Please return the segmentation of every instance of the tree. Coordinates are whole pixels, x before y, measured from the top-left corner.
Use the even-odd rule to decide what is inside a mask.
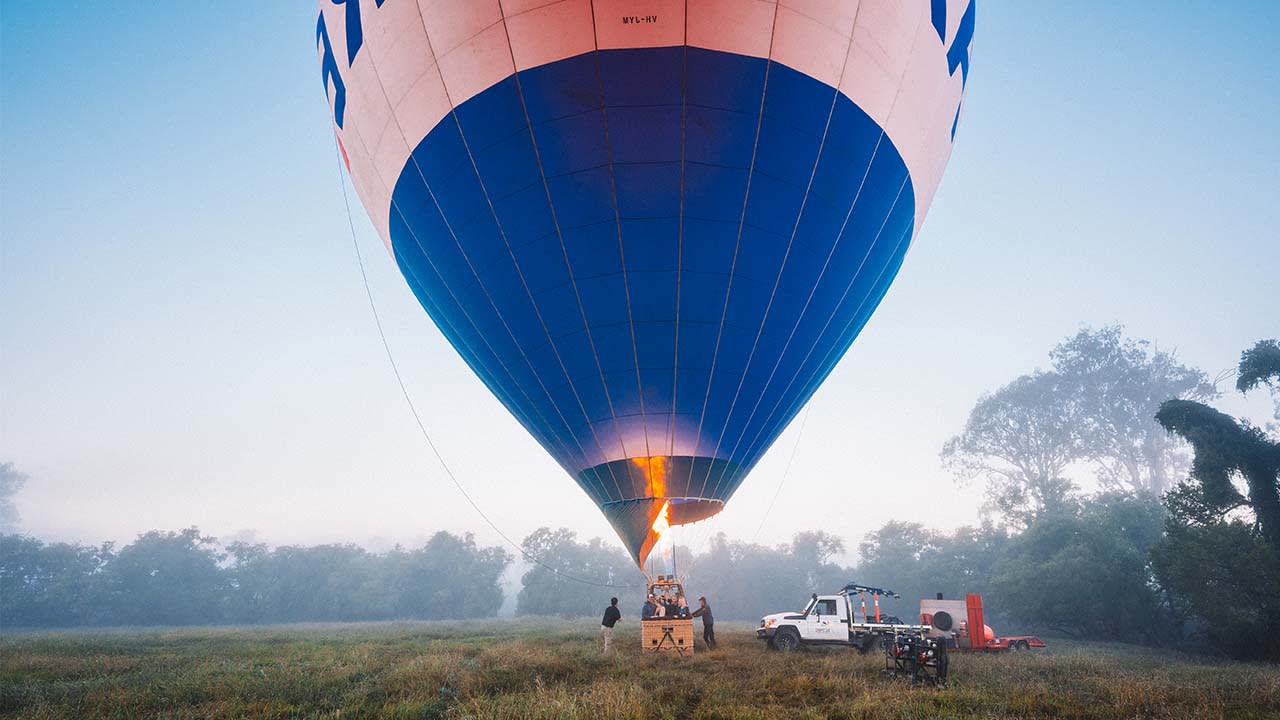
[[[1190,637],[1203,643],[1203,649],[1215,649],[1240,659],[1280,659],[1280,552],[1259,537],[1254,527],[1238,519],[1200,522],[1171,507],[1164,540],[1150,552],[1159,585],[1166,590],[1175,611],[1187,618]]]
[[[423,547],[410,551],[397,550],[387,555],[388,575],[393,579],[395,616],[403,618],[440,618],[445,619],[489,617],[496,615],[503,602],[501,576],[511,561],[511,555],[499,547],[479,547],[473,535],[468,533],[461,537],[442,531],[432,536]]]
[[[1152,553],[1159,582],[1168,590],[1180,609],[1196,620],[1201,634],[1210,644],[1236,657],[1280,659],[1280,445],[1262,429],[1194,401],[1170,399],[1161,406],[1155,418],[1165,429],[1186,439],[1195,451],[1189,479],[1164,496],[1169,512],[1165,539]],[[1280,380],[1280,348],[1274,340],[1263,341],[1241,354],[1236,388],[1243,393]]]
[[[1102,637],[1121,641],[1158,642],[1170,641],[1170,623],[1154,584],[1149,552],[1161,538],[1164,510],[1155,496],[1115,492],[1102,494],[1081,503],[1074,511],[1041,518],[1010,541],[993,569],[989,592],[991,605],[1017,621],[1079,637]]]
[[[110,543],[97,548],[67,543],[46,544],[36,539],[17,535],[0,535],[0,627],[55,627],[95,623],[104,619],[101,597],[101,570],[114,556]]]
[[[955,598],[965,591],[980,592],[977,587],[961,588],[947,585],[936,575],[945,563],[936,562],[945,552],[948,537],[917,522],[891,521],[876,530],[866,533],[858,547],[859,561],[850,579],[872,586],[887,588],[901,594],[901,600],[883,599],[881,605],[883,610],[909,621],[917,613],[919,600],[941,592]]]
[[[522,588],[517,597],[516,613],[522,615],[590,615],[604,610],[612,596],[629,596],[631,611],[637,612],[643,599],[644,578],[621,550],[599,538],[594,538],[584,543],[578,541],[576,533],[564,528],[554,530],[544,527],[534,531],[521,542],[526,559],[537,559],[522,576]]]
[[[438,532],[420,548],[375,554],[353,545],[287,546],[271,549],[264,545],[233,541],[223,553],[214,538],[201,535],[195,527],[178,532],[148,532],[118,552],[109,543],[97,548],[61,543],[47,544],[17,535],[0,535],[0,622],[5,626],[32,626],[196,624],[492,617],[504,601],[500,580],[511,558],[502,548],[477,546],[473,536]]]
[[[962,432],[945,443],[941,455],[944,462],[960,479],[984,478],[987,482],[988,499],[984,510],[1023,527],[1045,511],[1069,503],[1075,490],[1074,484],[1063,476],[1065,470],[1083,454],[1079,428],[1082,423],[1071,387],[1058,373],[1037,372],[1020,377],[993,393],[983,396],[971,412]]]
[[[1246,393],[1260,385],[1266,385],[1271,392],[1275,403],[1275,417],[1276,425],[1272,428],[1274,432],[1280,433],[1280,341],[1271,339],[1259,341],[1251,348],[1243,351],[1238,368],[1237,390],[1242,393]]]
[[[1174,354],[1156,349],[1149,342],[1127,338],[1118,324],[1095,330],[1085,328],[1056,345],[1050,354],[1053,369],[1024,375],[977,402],[962,433],[948,441],[941,452],[945,464],[962,480],[980,477],[987,479],[986,512],[1022,528],[1048,508],[1070,505],[1077,489],[1066,473],[1076,463],[1092,463],[1103,489],[1159,494],[1184,474],[1191,460],[1185,443],[1165,431],[1151,418],[1165,399],[1176,398],[1200,401],[1216,397],[1217,391],[1203,371],[1180,364]]]
[[[1152,418],[1163,401],[1172,398],[1206,401],[1218,396],[1215,388],[1203,371],[1180,364],[1174,354],[1154,348],[1150,342],[1125,338],[1121,325],[1110,325],[1097,330],[1085,328],[1057,345],[1050,353],[1054,368],[1076,408],[1075,425],[1081,457],[1093,463],[1104,489],[1127,489],[1134,492],[1163,493],[1185,474],[1190,460],[1185,444],[1162,429]]]
[[[218,550],[215,538],[201,535],[197,528],[191,527],[178,532],[152,531],[139,536],[134,542],[122,548],[103,570],[105,601],[114,623],[134,625],[185,625],[223,622],[227,599],[227,585],[219,564],[224,556]]]
[[[13,499],[25,484],[28,479],[27,475],[17,471],[12,463],[0,463],[0,533],[15,532],[18,528],[20,516]]]
[[[843,578],[845,572],[832,560],[845,552],[844,539],[821,530],[799,532],[794,536],[790,545],[790,553],[793,563],[806,574],[806,586],[816,589],[849,582]],[[831,582],[834,574],[835,581]]]
[[[813,592],[825,593],[834,592],[852,579],[849,570],[834,562],[834,557],[843,551],[843,540],[824,531],[800,532],[788,543],[771,546],[731,540],[722,532],[712,537],[707,549],[687,564],[684,579],[692,598],[707,595],[717,617],[757,621],[763,614],[786,609],[800,610]]]
[[[1194,401],[1170,400],[1161,406],[1156,418],[1161,425],[1189,441],[1195,452],[1190,476],[1196,484],[1182,490],[1183,494],[1196,495],[1203,513],[1222,518],[1235,509],[1246,507],[1253,513],[1261,536],[1275,548],[1280,548],[1280,443],[1272,442],[1261,429]],[[1243,479],[1248,494],[1240,493],[1233,481],[1238,477]]]

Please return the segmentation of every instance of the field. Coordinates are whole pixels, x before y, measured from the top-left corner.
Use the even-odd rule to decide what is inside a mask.
[[[640,655],[636,621],[618,626],[619,656],[600,658],[594,620],[554,620],[284,626],[233,628],[7,633],[0,638],[0,718],[234,718],[238,717],[393,718],[892,718],[1273,718],[1280,717],[1280,666],[1236,663],[1112,644],[1053,642],[1048,650],[1004,656],[954,656],[947,688],[914,687],[881,675],[882,657],[842,651],[810,651],[789,655],[766,652],[745,624],[718,623],[720,650],[683,659]]]

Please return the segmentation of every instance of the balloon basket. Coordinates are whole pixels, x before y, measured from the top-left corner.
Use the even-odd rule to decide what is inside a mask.
[[[689,611],[685,606],[679,615],[641,620],[641,642],[643,652],[674,653],[681,656],[693,656],[694,649],[693,619],[688,615]],[[683,584],[672,575],[659,575],[649,583],[649,593],[659,600],[681,598],[685,598]]]

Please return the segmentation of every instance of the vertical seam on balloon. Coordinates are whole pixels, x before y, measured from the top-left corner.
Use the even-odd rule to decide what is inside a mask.
[[[586,459],[586,450],[573,432],[572,426],[568,422],[555,400],[525,352],[505,318],[502,314],[488,289],[480,278],[480,277],[452,226],[440,205],[430,184],[420,166],[411,147],[409,157],[412,163],[431,199],[441,217],[443,223],[448,230],[468,268],[471,272],[476,281],[477,285],[484,294],[499,321],[503,326],[515,347],[519,353],[543,392],[547,397],[563,425],[568,436],[571,439],[577,444],[582,457]],[[468,152],[468,157],[472,160],[473,169],[476,173],[477,179],[485,193],[486,199],[488,202],[488,194],[479,176],[479,172],[474,163],[474,159],[471,155],[463,133],[461,124],[458,120],[455,107],[441,73],[441,83],[444,90],[446,99],[449,103],[450,109],[446,116],[453,118],[451,119],[458,130],[459,136]],[[425,25],[425,21],[419,11],[420,18],[424,24],[424,31],[429,49],[432,47],[429,33]],[[537,405],[527,393],[524,393],[526,398],[537,413],[540,418],[542,416],[541,412],[537,410]],[[402,137],[404,136],[403,128],[399,127],[399,119],[392,108],[392,116]],[[417,240],[416,234],[409,228],[425,257],[427,252],[422,247],[420,241]],[[381,80],[376,71],[376,65],[374,65],[375,75],[381,88]],[[560,445],[563,450],[568,451],[569,447],[561,441]],[[520,383],[516,381],[512,374],[512,382],[523,390]],[[435,66],[436,72],[440,73],[438,61]],[[497,353],[493,351],[490,345],[490,351],[494,353],[495,358],[499,357]],[[447,284],[441,275],[442,283],[445,283],[447,290]],[[483,335],[476,325],[478,334]],[[401,214],[402,221],[405,218],[401,212]],[[374,59],[370,57],[371,65]],[[461,302],[458,307],[462,308]],[[502,231],[500,225],[498,230]],[[409,142],[406,140],[406,147]],[[406,227],[408,227],[407,219],[406,222]],[[495,224],[497,222],[495,214]],[[490,206],[492,210],[491,202]]]
[[[727,415],[725,424],[721,429],[713,455],[718,453],[734,413],[749,371],[755,358],[763,332],[768,320],[797,235],[799,226],[806,210],[817,170],[822,158],[834,113],[841,95],[840,89],[852,49],[858,14],[861,8],[859,4],[851,25],[849,38],[839,77],[834,87],[827,117],[799,209],[765,309]],[[728,453],[728,457],[734,457],[754,415],[754,407],[744,424],[732,450]],[[721,473],[712,494],[718,493],[725,474]],[[757,406],[762,395],[757,396]]]
[[[396,203],[392,200],[392,206],[410,234],[423,257],[436,275],[441,284],[467,320],[490,353],[503,369],[513,386],[523,395],[533,411],[543,423],[547,423],[547,419],[520,382],[514,376],[511,370],[488,341],[480,327],[451,288],[444,275],[432,260],[405,216]],[[449,228],[448,222],[434,197],[434,193],[424,181],[424,185],[443,222]],[[571,451],[561,438],[552,435],[560,447],[567,453]],[[418,274],[411,269],[410,272],[421,285]],[[572,437],[571,429],[566,425],[569,437]]]
[[[609,405],[609,415],[613,420],[613,431],[618,437],[618,447],[623,452],[620,461],[627,458],[627,443],[622,437],[622,428],[618,420],[617,411],[613,409],[613,393],[609,391],[609,380],[604,377],[604,366],[600,361],[600,357],[596,354],[595,361],[595,367],[600,376],[600,384],[604,389],[604,401]],[[595,54],[599,54],[600,48],[600,40],[599,33],[595,27],[595,1],[591,0],[589,4],[591,11],[591,45]],[[588,338],[591,338],[590,329],[590,324],[586,318],[586,311],[579,296],[579,308],[582,314],[582,322],[588,330]],[[604,96],[603,91],[600,95],[600,117],[604,118]],[[568,262],[568,247],[564,245],[564,239],[562,235],[561,244],[564,250],[564,261]],[[629,469],[627,473],[628,483],[632,479]],[[551,193],[548,187],[548,200]],[[591,348],[595,349],[594,340]],[[618,482],[616,477],[613,482]]]
[[[841,344],[840,340],[859,320],[862,315],[863,309],[868,301],[875,292],[876,288],[890,267],[888,263],[879,273],[873,281],[870,287],[844,326],[835,336],[835,340],[813,372],[801,386],[802,389],[814,383],[818,378],[823,377],[833,371],[835,366],[832,356],[839,351]],[[913,226],[909,225],[895,244],[891,257],[896,256],[904,243],[909,241],[913,231]],[[797,397],[783,414],[798,412],[801,400]],[[788,391],[794,382],[799,377],[799,369],[787,387]],[[781,398],[771,413],[770,420],[775,412],[782,405]],[[842,302],[852,288],[852,283],[841,300]],[[858,332],[865,323],[870,317],[864,318]],[[808,354],[802,362],[801,367],[808,361]],[[753,444],[758,443],[759,433],[756,438],[752,440]],[[812,349],[818,348],[816,343]],[[827,331],[824,327],[823,334]],[[811,349],[809,355],[813,354]],[[785,396],[785,389],[783,395]]]
[[[883,233],[884,229],[897,207],[909,179],[909,173],[905,174],[895,199],[863,258],[823,326],[819,331],[817,338],[801,360],[795,372],[762,425],[766,427],[771,423],[786,396],[802,373],[805,365],[820,346],[822,341],[844,302],[856,284],[861,272]],[[872,283],[866,295],[851,315],[849,320],[836,336],[837,340],[855,322],[865,303],[867,297],[874,293],[875,286],[885,271],[886,266]],[[818,367],[800,387],[804,388],[816,377],[822,373],[821,369],[840,345],[837,341],[827,351]],[[787,413],[797,410],[800,399],[796,398],[787,409]],[[752,440],[753,445],[757,444],[762,430]],[[900,247],[902,239],[894,247]],[[912,231],[908,228],[908,235]]]
[[[778,408],[782,406],[786,394],[799,376],[804,364],[812,353],[814,348],[811,348],[805,357],[797,367],[796,373],[783,391],[780,397],[756,433],[747,449],[751,454],[755,454],[753,446],[756,446],[761,435],[773,420]],[[911,45],[907,53],[908,63],[905,63],[899,77],[895,90],[894,96],[891,102],[889,111],[886,116],[885,125],[888,125],[888,119],[892,114],[896,106],[897,101],[901,94],[902,84],[905,79],[909,62],[909,58],[914,54],[914,49],[917,43],[920,30],[920,24],[924,14],[922,5],[913,28]],[[825,275],[825,273],[836,246],[844,237],[848,223],[856,206],[858,197],[856,196],[842,225],[832,250],[820,273],[819,278],[815,286],[814,290],[810,295],[810,300],[806,300],[806,312],[810,301],[816,291],[817,285]],[[887,136],[887,131],[884,126],[881,126],[881,131],[871,158],[868,162],[868,166],[863,178],[862,185],[859,186],[858,196],[860,196],[864,185],[869,174],[871,166],[883,142]],[[832,314],[824,324],[823,328],[819,333],[819,340],[824,333],[827,327],[834,318],[844,300],[852,286],[852,282],[857,280],[857,273],[860,273],[862,266],[860,263],[859,269],[855,272],[855,276],[839,302],[833,308]],[[873,241],[873,245],[868,248],[867,256],[864,256],[863,264],[874,247],[874,243],[878,241],[879,233],[883,231],[883,226],[896,207],[899,198],[895,198],[894,202],[886,216],[880,231],[877,234],[877,240]],[[771,383],[773,375],[776,371],[777,365],[775,369],[761,394],[761,399]],[[789,345],[791,340],[799,326],[799,321],[796,325],[786,343]],[[910,171],[908,168],[903,182],[904,186],[910,179]],[[778,365],[780,365],[783,355],[779,355]],[[899,195],[900,197],[903,188],[899,188]],[[793,412],[789,407],[787,413]],[[855,34],[856,32],[856,17],[855,19]],[[914,227],[914,216],[913,218],[913,229]],[[892,138],[889,143],[892,145]],[[806,381],[806,385],[811,381]],[[792,403],[793,408],[796,403]],[[861,304],[858,309],[860,312]],[[804,313],[802,311],[801,319]]]
[[[626,459],[629,455],[615,408],[612,399],[611,393],[608,389],[608,382],[597,353],[596,361],[599,374],[606,393],[606,399],[609,406],[614,431],[617,436],[621,453],[621,459]],[[594,4],[594,0],[590,0],[589,4],[593,37],[593,52],[598,63],[599,43]],[[605,99],[602,91],[599,98],[601,116],[603,121],[605,110]],[[580,310],[583,316],[584,326],[590,327],[584,308],[580,302]],[[569,262],[567,248],[561,240],[567,262]],[[632,479],[628,470],[627,479],[630,484]]]
[[[515,66],[514,49],[511,44],[509,31],[504,21],[504,29],[507,33],[508,45],[515,71],[513,76],[533,151],[552,220],[561,249],[566,269],[583,324],[584,330],[596,365],[600,380],[611,415],[614,419],[613,427],[625,452],[603,369],[581,298],[572,264],[570,260],[548,181],[520,79],[520,70]],[[596,432],[595,425],[583,402],[573,379],[569,374],[558,351],[553,345],[559,361],[581,410],[589,430],[618,493],[618,500],[625,499],[625,494]],[[582,469],[588,471],[589,466]]]
[[[462,338],[462,332],[457,325],[444,316],[444,312],[440,304],[433,300],[427,299],[432,308],[427,308],[429,316],[439,325],[444,325],[441,329],[447,340],[451,335],[457,337],[459,342],[466,349],[460,352],[469,365],[478,366],[483,372],[481,378],[500,401],[514,400],[505,387],[498,383],[498,379],[495,373],[481,361],[480,355]],[[419,277],[416,271],[409,269],[407,281],[412,289],[420,289],[426,295],[425,285]],[[392,250],[393,256],[399,265],[402,258],[404,263],[411,262],[406,256],[393,246]],[[517,417],[524,425],[526,421],[532,422],[531,418]],[[438,318],[430,312],[433,307],[440,314]],[[397,209],[397,213],[403,221],[403,217]],[[485,375],[490,378],[486,382]],[[455,303],[458,301],[451,296]],[[419,297],[420,302],[424,301]]]
[[[484,193],[485,201],[494,220],[494,224],[503,240],[503,244],[520,280],[521,284],[525,291],[525,295],[529,298],[530,305],[538,321],[539,325],[547,339],[548,346],[552,351],[568,385],[580,409],[593,438],[596,448],[602,456],[602,460],[608,459],[604,454],[604,448],[600,446],[599,439],[595,433],[595,428],[591,421],[590,416],[586,411],[586,407],[582,404],[581,397],[564,362],[563,357],[544,319],[537,301],[535,300],[520,263],[511,247],[511,238],[507,237],[507,232],[498,216],[498,212],[493,203],[493,199],[481,175],[479,165],[476,164],[475,156],[471,149],[471,143],[467,141],[466,134],[462,128],[462,123],[457,114],[457,106],[453,104],[452,98],[449,94],[448,87],[445,86],[444,91],[451,107],[451,113],[458,128],[458,134],[462,139],[462,144],[467,153],[467,159],[471,161],[471,167],[476,174],[476,182],[480,184],[480,190]],[[579,448],[582,457],[586,458],[586,449],[582,444],[579,438],[572,428],[557,401],[543,384],[543,380],[526,357],[526,362],[542,386],[557,413],[564,422],[570,436]],[[517,93],[521,100],[521,105],[524,106],[524,98],[520,86],[520,81],[516,67],[516,57],[511,45],[511,34],[507,27],[506,16],[484,28],[495,27],[498,23],[502,23],[504,35],[507,39],[507,49],[509,58],[511,58],[512,76],[516,86]],[[525,113],[526,126],[529,130],[531,146],[534,141],[532,133],[532,127]],[[524,349],[520,345],[513,335],[512,340],[521,351],[521,355],[525,355]],[[617,488],[617,478],[613,476],[614,484]],[[539,162],[539,174],[541,174],[541,168]],[[621,487],[617,489],[621,496]],[[498,306],[493,304],[496,312]],[[483,283],[480,288],[484,288]],[[430,36],[427,41],[430,42]],[[476,281],[479,282],[479,276]],[[487,296],[488,290],[485,290]]]
[[[342,161],[340,143],[335,135],[335,158],[338,162],[338,172],[350,234],[366,296],[391,370],[412,417],[427,445],[451,482],[471,507],[492,530],[523,557],[557,575],[569,580],[599,587],[629,587],[591,581],[561,572],[510,539],[483,510],[455,475],[427,430],[404,382],[390,345],[387,340],[368,279],[363,259],[356,236],[345,182],[342,173]]]
[[[751,158],[747,171],[747,177],[734,251],[729,268],[727,286],[715,343],[695,441],[700,444],[705,416],[714,380],[714,376],[724,327],[733,286],[733,279],[745,221],[745,215],[748,205],[761,133],[770,72],[773,62],[772,55],[779,7],[776,2],[772,21],[768,53],[765,59],[765,69],[762,81],[762,88]],[[693,465],[691,462],[687,486],[692,484]],[[706,476],[698,496],[705,496]],[[714,462],[714,456],[709,459]]]
[[[795,384],[795,380],[799,378],[804,369],[804,364],[809,362],[809,357],[813,356],[813,352],[822,344],[823,336],[826,336],[827,330],[835,319],[845,301],[856,284],[872,253],[876,248],[887,224],[897,207],[902,191],[906,186],[906,178],[899,187],[899,195],[895,196],[892,204],[882,220],[881,225],[860,262],[852,277],[836,303],[822,328],[818,333],[818,338],[814,341],[813,345],[796,366],[796,372],[792,376],[786,387],[782,388],[782,392],[764,420],[760,429],[756,430],[755,436],[751,437],[751,441],[746,449],[752,452],[759,441],[760,436],[763,432],[763,428],[767,427],[777,413],[778,407],[782,406],[788,392]],[[867,301],[867,297],[864,296],[852,313],[851,318],[856,318]],[[884,272],[884,268],[881,268],[881,272],[873,282],[868,291],[868,296],[872,294],[881,276]],[[827,349],[827,355],[823,357],[822,364],[826,364],[827,359],[840,343],[836,342],[832,347]],[[807,380],[799,385],[802,388],[806,387],[821,371],[816,369],[814,374]],[[854,320],[850,320],[840,332],[836,333],[836,340],[838,340]],[[795,411],[799,411],[799,398],[788,407],[788,413],[790,413],[790,407],[794,407]]]
[[[687,126],[688,92],[688,0],[685,0],[684,29],[684,40],[682,50],[682,81],[679,206],[677,237],[676,296],[673,349],[671,400],[671,412],[668,421],[668,456],[673,456],[675,452],[677,412],[678,408],[677,402],[679,387],[678,374],[683,262],[683,243],[685,211]]]
[[[395,200],[391,202],[392,208],[400,218],[424,258],[453,302],[457,306],[490,353],[507,375],[513,387],[520,391],[524,395],[530,406],[542,422],[546,424],[546,419],[538,409],[532,399],[524,389],[522,384],[517,381],[510,369],[488,342],[479,326],[449,285],[444,275],[430,258],[417,235],[408,222]],[[559,437],[551,435],[565,451],[570,450]],[[410,268],[409,272],[413,277],[415,281],[422,285],[418,273]],[[468,345],[468,349],[478,358],[479,354]],[[427,188],[429,195],[432,195],[433,204],[435,204],[434,197],[431,190]],[[443,215],[437,203],[436,207],[443,220]],[[510,397],[509,393],[503,393]]]
[[[428,255],[416,233],[410,226],[404,214],[399,208],[394,199],[394,188],[388,190],[388,199],[390,207],[396,212],[413,238],[423,257],[429,264],[450,297],[462,312],[464,316],[472,326],[475,331],[477,336],[484,342],[490,353],[503,369],[514,387],[520,390],[539,419],[546,423],[546,419],[538,409],[536,405],[524,390],[522,385],[516,379],[511,371],[502,360],[485,338],[479,326],[466,310],[453,291],[450,287],[444,276],[435,265]],[[557,434],[546,435],[536,431],[530,424],[526,424],[528,419],[527,413],[523,419],[518,414],[513,412],[517,420],[529,430],[532,434],[539,435],[543,435],[552,439],[568,454],[569,448]],[[423,177],[424,186],[427,190],[437,211],[457,243],[457,238],[453,233],[452,229],[435,199],[434,193],[426,182],[425,177]],[[384,89],[381,84],[381,79],[378,75],[375,61],[370,53],[369,58],[370,65],[374,70],[374,76],[378,83],[384,99],[386,101],[386,94]],[[388,99],[387,102],[388,106],[391,110],[391,119],[395,122],[397,130],[402,138],[404,137],[403,129],[400,127],[398,117],[396,117],[394,107],[391,107]],[[372,157],[362,135],[357,131],[355,134],[357,140],[367,156]],[[386,184],[382,179],[380,174],[375,171],[375,174],[379,182],[383,184],[385,190]],[[421,280],[415,271],[409,271],[421,285]],[[478,358],[480,355],[468,346],[468,349]],[[410,157],[414,162],[416,168],[416,159],[413,158],[412,149],[410,149]],[[569,436],[572,437],[572,432],[570,427],[566,424],[566,428],[569,432]],[[421,178],[423,176],[419,167],[418,172]],[[503,393],[509,396],[510,398],[510,393]],[[430,48],[429,36],[428,39],[428,44]],[[406,147],[409,144],[405,141]],[[499,397],[500,402],[503,399]],[[436,67],[438,72],[438,64]]]
[[[882,130],[869,158],[863,176],[847,211],[840,228],[837,232],[818,275],[810,292],[768,378],[757,399],[757,408],[770,386],[778,368],[803,320],[822,281],[834,255],[845,235],[845,231],[859,200],[882,142],[885,136]],[[831,317],[838,311],[839,304],[837,304]],[[759,435],[759,430],[751,442],[755,442]],[[757,409],[752,408],[752,417]]]
[[[484,334],[478,325],[450,287],[444,276],[439,270],[429,256],[417,235],[410,225],[402,210],[401,211],[394,199],[394,189],[390,189],[388,193],[389,203],[404,224],[406,229],[413,238],[423,258],[431,268],[454,303],[459,309],[474,331],[477,337],[479,337],[489,352],[502,368],[506,374],[512,385],[520,390],[540,420],[545,423],[546,419],[538,409],[536,405],[524,390],[505,363],[485,338]],[[399,119],[395,112],[395,107],[391,105],[390,101],[382,84],[381,78],[377,71],[376,61],[373,55],[369,54],[369,61],[370,65],[374,70],[374,77],[378,84],[379,88],[387,102],[390,109],[391,120],[395,122],[396,128],[403,140],[404,138],[404,132],[399,122]],[[464,343],[465,347],[473,356],[478,364],[483,367],[488,364],[480,362],[481,355],[468,343]],[[425,185],[425,177],[424,180],[424,185],[432,195],[433,204],[444,222],[448,225],[440,208],[437,202],[435,202],[434,195],[428,186]],[[413,277],[415,282],[421,287],[425,287],[419,277],[417,272],[410,268],[410,273]],[[420,74],[419,78],[434,69],[438,72],[438,64],[433,63],[433,68],[425,70]],[[568,448],[560,438],[555,438],[558,445],[567,452]],[[369,154],[368,149],[361,136],[357,133],[358,139],[364,148],[367,156]],[[522,424],[530,420],[528,414],[522,412],[518,414],[514,412],[519,420],[523,414],[525,420]],[[485,366],[486,372],[492,375],[496,382],[497,378],[496,373]],[[452,327],[453,323],[443,316],[443,311],[441,321]],[[510,393],[502,388],[502,395],[514,400]],[[424,38],[427,39],[429,50],[430,48],[430,41],[426,33],[424,24]],[[408,140],[405,139],[406,149],[410,150],[410,157],[412,157],[412,148],[408,148]],[[398,255],[400,253],[392,246],[393,253]],[[459,340],[463,339],[459,333]],[[432,51],[432,57],[434,61],[434,54]],[[378,180],[382,181],[380,175]],[[507,410],[511,410],[510,405]],[[421,175],[420,169],[418,174]]]
[[[478,166],[457,111],[457,107],[453,102],[447,84],[443,89],[451,107],[450,113],[453,117],[463,145],[496,227],[501,237],[509,258],[520,280],[534,314],[563,373],[576,397],[577,393],[560,353],[553,339],[521,268],[511,247],[510,241]],[[546,394],[557,414],[565,424],[570,436],[579,447],[581,453],[585,457],[586,451],[564,414],[554,396],[547,388],[544,380],[532,363],[515,335],[511,333],[513,343],[524,358],[534,376]],[[507,33],[505,17],[501,21],[508,41],[509,54],[512,61],[513,76],[516,75],[514,56],[511,52],[509,37]],[[501,320],[502,316],[496,304],[490,296],[490,303]],[[489,291],[480,280],[477,273],[477,282],[488,297]],[[594,435],[594,427],[590,422],[590,418],[586,417],[587,422]],[[502,319],[504,326],[508,324]],[[532,132],[530,136],[532,143]]]
[[[644,389],[640,371],[629,280],[621,225],[621,221],[617,190],[615,166],[609,130],[608,105],[603,83],[603,74],[597,35],[594,54],[597,82],[601,100],[604,138],[610,182],[612,206],[615,218],[617,242],[628,315],[628,322],[632,344],[637,394],[644,437],[646,457],[652,457],[644,398]],[[596,32],[595,25],[594,0],[592,1],[593,36]]]

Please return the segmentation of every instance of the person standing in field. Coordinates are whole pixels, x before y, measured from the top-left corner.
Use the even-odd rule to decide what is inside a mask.
[[[701,617],[703,624],[703,636],[704,642],[709,650],[714,650],[716,646],[714,631],[714,618],[710,607],[705,596],[699,597],[699,608],[692,613],[691,617]]]
[[[603,644],[602,655],[608,655],[611,650],[613,631],[615,624],[621,620],[621,615],[618,605],[618,597],[612,597],[610,606],[606,608],[602,621],[601,632],[600,632]]]

